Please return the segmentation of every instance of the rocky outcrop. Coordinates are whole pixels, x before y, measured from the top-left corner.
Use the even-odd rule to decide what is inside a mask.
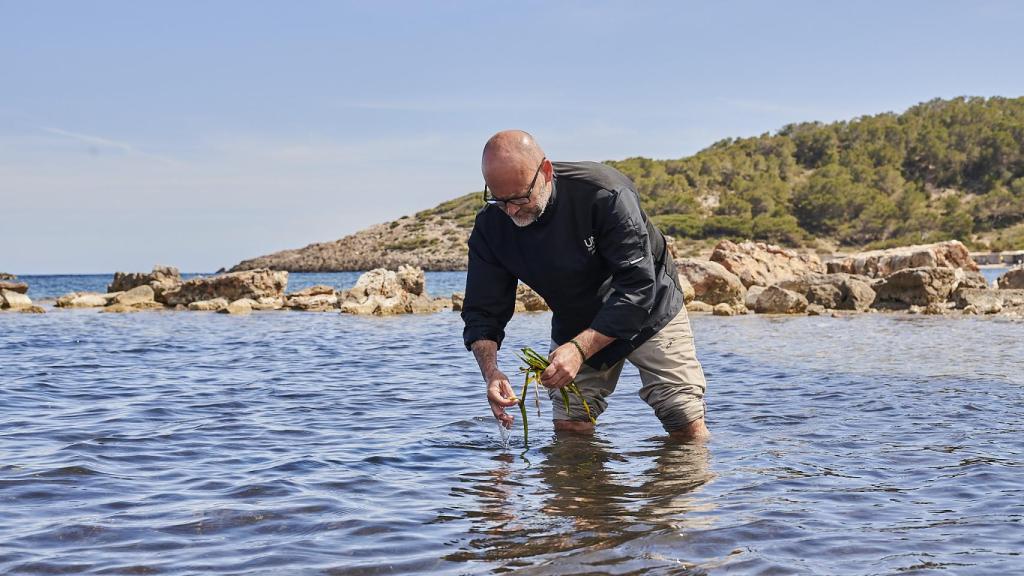
[[[400,280],[398,272],[381,268],[364,273],[357,281],[355,286],[346,293],[345,299],[340,305],[341,312],[346,313],[368,315],[385,315],[434,312],[442,307],[441,303],[430,298],[425,292],[425,278],[421,269],[404,272],[405,280]],[[421,294],[415,294],[406,290],[403,286],[418,286],[423,286]],[[410,282],[410,277],[417,275],[423,277],[422,283]]]
[[[314,243],[302,248],[286,250],[240,262],[229,270],[235,271],[265,268],[298,272],[358,271],[380,268],[395,270],[403,264],[427,270],[465,270],[468,262],[467,242],[473,215],[482,204],[479,194],[464,197],[467,208],[459,221],[443,215],[418,214],[414,217],[407,217],[388,223],[380,224],[332,242]]]
[[[538,311],[548,311],[549,307],[544,299],[531,288],[525,284],[519,282],[516,292],[517,310],[521,308],[522,311],[527,311],[531,312]]]
[[[225,298],[219,297],[212,299],[192,302],[187,305],[188,310],[195,311],[203,311],[216,312],[226,308],[230,304]]]
[[[1001,312],[1003,308],[1003,301],[998,290],[972,288],[958,289],[955,294],[955,300],[957,308],[965,309],[968,313],[983,314],[993,314]]]
[[[451,298],[453,311],[462,311],[463,309],[464,300],[465,296],[463,292],[454,292]]]
[[[13,274],[8,273],[0,272],[0,281],[5,280],[13,280],[17,279],[17,276]]]
[[[692,285],[683,273],[678,273],[677,276],[684,299],[684,303],[689,303],[695,299],[695,291]]]
[[[326,311],[338,309],[339,299],[336,290],[332,287],[324,285],[317,285],[298,292],[286,295],[284,305],[288,308],[295,310],[306,311]]]
[[[1011,269],[997,279],[997,285],[1000,290],[1008,289],[1024,289],[1024,266]]]
[[[111,303],[113,299],[121,293],[107,293],[103,294],[92,292],[73,292],[56,299],[55,307],[66,308],[78,308],[103,307]]]
[[[4,281],[0,281],[0,290],[6,290],[26,295],[29,287],[27,283],[22,282]]]
[[[253,309],[257,302],[248,298],[242,298],[229,303],[226,307],[222,308],[217,312],[235,315],[243,315],[252,313]]]
[[[944,303],[949,300],[965,276],[962,270],[945,267],[920,267],[900,270],[888,276],[874,286],[876,294],[876,307],[887,303],[908,306],[912,305],[921,306]]]
[[[882,278],[901,270],[915,268],[957,268],[977,272],[978,268],[964,245],[956,240],[939,243],[865,252],[827,263],[828,273],[844,273],[868,276],[874,278]]]
[[[166,303],[163,293],[175,290],[181,286],[182,280],[178,270],[176,267],[156,265],[150,273],[136,273],[116,272],[113,281],[108,287],[108,293],[129,291],[140,286],[149,286],[153,291],[155,301]]]
[[[163,293],[163,302],[169,306],[183,305],[187,306],[193,302],[222,298],[230,302],[245,298],[257,301],[261,298],[282,298],[287,284],[288,272],[263,269],[229,273],[208,277],[193,278],[183,282],[177,287]]]
[[[33,306],[31,299],[26,294],[7,289],[0,289],[0,309],[20,310],[29,308]]]
[[[135,306],[155,301],[154,297],[155,295],[154,289],[147,284],[143,284],[130,289],[126,291],[119,292],[115,294],[112,300],[112,304],[117,304],[125,306]]]
[[[779,287],[802,294],[810,304],[816,304],[828,309],[857,310],[862,311],[870,308],[876,297],[875,292],[871,287],[869,278],[840,273],[836,274],[819,274],[814,273],[778,283]]]
[[[796,292],[784,289],[777,285],[773,285],[765,289],[758,297],[755,303],[755,311],[760,314],[796,314],[805,312],[808,305],[808,301],[803,295]]]
[[[692,286],[694,290],[694,299],[712,305],[722,303],[731,304],[743,304],[746,289],[738,277],[716,262],[712,262],[689,258],[684,258],[677,261],[678,272],[683,275]]]
[[[767,286],[813,273],[826,273],[826,267],[815,254],[801,254],[795,251],[762,242],[744,242],[737,244],[724,239],[715,248],[709,260],[718,263],[738,277],[744,286],[748,288],[755,285]]]

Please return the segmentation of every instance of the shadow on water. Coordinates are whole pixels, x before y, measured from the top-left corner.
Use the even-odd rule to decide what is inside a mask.
[[[536,451],[543,457],[528,467],[519,467],[522,456],[508,453],[494,456],[492,468],[484,472],[463,473],[452,493],[468,498],[463,513],[471,521],[470,538],[459,550],[443,558],[451,562],[483,561],[496,566],[496,573],[518,568],[545,574],[549,569],[557,573],[600,571],[646,570],[666,564],[659,559],[636,554],[636,548],[643,548],[642,539],[688,530],[693,522],[706,524],[707,516],[691,519],[689,513],[698,509],[706,513],[709,504],[695,500],[693,493],[712,479],[710,449],[704,444],[679,443],[667,437],[649,438],[636,450],[623,453],[599,438],[564,434],[549,445]],[[623,553],[623,545],[633,542],[632,552]]]

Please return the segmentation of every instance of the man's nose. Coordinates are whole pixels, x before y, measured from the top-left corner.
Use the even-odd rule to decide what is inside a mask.
[[[521,206],[509,203],[505,203],[505,209],[506,213],[510,216],[514,216],[518,214],[522,207]]]

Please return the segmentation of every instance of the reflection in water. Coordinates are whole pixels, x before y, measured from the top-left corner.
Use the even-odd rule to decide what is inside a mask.
[[[468,485],[456,489],[460,496],[472,496],[473,500],[465,503],[464,514],[474,523],[470,531],[474,536],[464,548],[445,557],[449,561],[486,560],[491,562],[504,561],[507,568],[529,566],[553,554],[562,555],[571,551],[612,549],[637,538],[707,526],[708,515],[692,519],[687,514],[699,507],[706,513],[708,502],[697,503],[693,493],[712,478],[709,448],[703,444],[680,443],[666,437],[648,439],[636,452],[620,453],[609,449],[609,443],[599,438],[564,434],[540,450],[544,459],[533,467],[516,468],[517,458],[508,453],[494,458],[496,466],[485,473],[466,473],[459,479]]]

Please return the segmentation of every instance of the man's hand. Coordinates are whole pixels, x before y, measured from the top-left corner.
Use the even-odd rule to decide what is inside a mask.
[[[487,383],[487,395],[493,415],[505,428],[511,428],[514,417],[506,412],[505,408],[516,405],[518,401],[506,375],[499,370],[494,370],[485,379]]]
[[[547,388],[561,388],[571,383],[579,371],[583,363],[583,359],[575,345],[571,343],[566,343],[555,349],[549,356],[550,365],[541,373],[541,383]]]

